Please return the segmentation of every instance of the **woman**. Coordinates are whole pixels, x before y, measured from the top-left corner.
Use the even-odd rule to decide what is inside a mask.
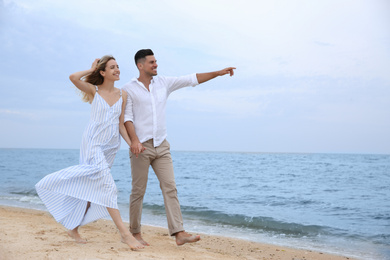
[[[91,119],[83,135],[80,151],[80,165],[69,167],[46,176],[36,184],[37,193],[55,219],[67,228],[69,236],[79,243],[87,243],[79,236],[78,227],[109,215],[111,216],[121,235],[121,240],[133,250],[144,247],[132,235],[122,221],[117,204],[117,189],[110,171],[116,154],[120,146],[120,134],[130,147],[131,142],[124,126],[124,113],[127,97],[126,92],[114,87],[114,82],[119,80],[120,71],[116,60],[111,56],[104,56],[100,59],[96,59],[89,70],[73,73],[69,78],[78,89],[82,91],[84,101],[91,103]]]

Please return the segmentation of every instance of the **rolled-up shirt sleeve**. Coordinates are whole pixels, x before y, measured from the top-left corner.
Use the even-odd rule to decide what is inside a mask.
[[[164,79],[167,86],[168,94],[168,95],[174,91],[184,87],[192,86],[193,87],[199,84],[198,80],[197,79],[196,73],[194,73],[189,75],[177,77],[165,77]]]
[[[125,122],[129,121],[134,122],[133,106],[133,102],[131,94],[131,92],[126,90],[126,87],[123,87],[122,89],[127,92],[127,100],[125,108],[124,117],[124,122]]]

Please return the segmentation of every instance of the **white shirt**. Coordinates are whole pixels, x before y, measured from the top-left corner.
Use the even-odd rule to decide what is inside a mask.
[[[165,115],[166,113],[166,102],[169,95],[174,91],[187,86],[195,86],[199,84],[195,73],[190,75],[178,77],[173,77],[157,76],[153,77],[149,86],[150,93],[143,84],[143,83],[134,78],[123,86],[122,89],[128,93],[124,117],[124,122],[130,121],[133,122],[138,139],[142,143],[151,139],[153,139],[154,147],[159,146],[164,141],[167,136]]]

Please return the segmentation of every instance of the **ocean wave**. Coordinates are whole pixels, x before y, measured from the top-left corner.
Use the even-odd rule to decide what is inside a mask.
[[[10,194],[26,196],[37,196],[37,192],[36,192],[35,188],[31,188],[33,189],[23,190],[18,191],[16,190],[9,192]]]
[[[373,243],[382,244],[389,246],[390,246],[390,235],[388,234],[377,234],[379,235],[372,236],[369,238]]]
[[[275,233],[293,237],[301,237],[306,236],[315,237],[321,235],[328,235],[332,233],[331,228],[317,225],[306,225],[295,223],[290,223],[277,220],[273,218],[260,216],[249,216],[241,214],[228,214],[221,212],[212,210],[202,207],[197,207],[181,206],[182,213],[185,217],[200,220],[208,224],[228,225],[234,227],[249,229],[271,233]],[[150,210],[156,214],[164,214],[165,210],[164,206],[153,204],[144,204],[144,207]]]
[[[19,203],[27,204],[43,205],[43,203],[38,196],[0,196],[0,201],[21,202]]]

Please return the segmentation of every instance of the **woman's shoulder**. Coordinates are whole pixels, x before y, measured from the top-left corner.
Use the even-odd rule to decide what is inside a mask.
[[[114,88],[114,94],[122,93],[123,91],[121,88],[115,87]]]
[[[127,97],[127,93],[124,89],[120,88],[116,88],[116,92],[117,90],[123,98],[126,98]]]

